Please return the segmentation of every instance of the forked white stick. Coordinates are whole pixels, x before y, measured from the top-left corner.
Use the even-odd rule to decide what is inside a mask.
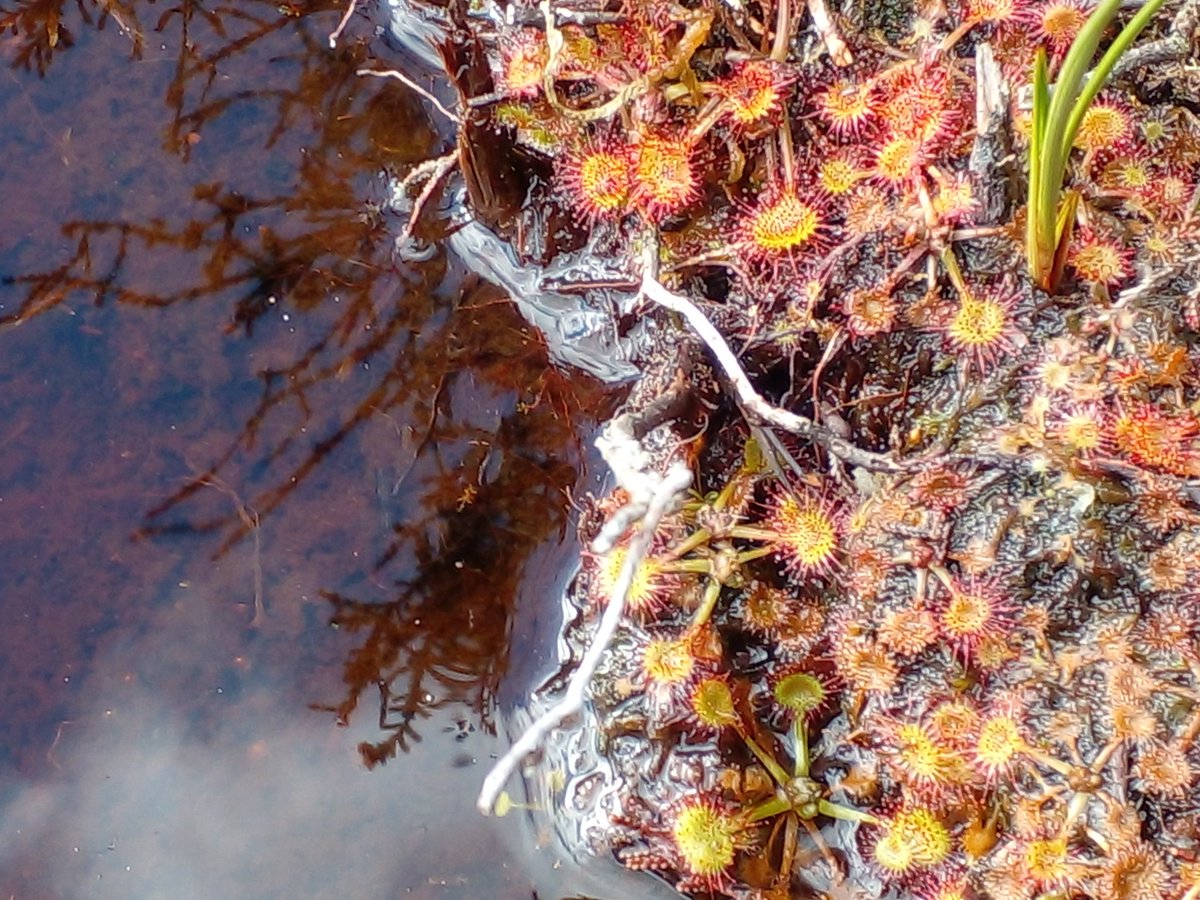
[[[364,68],[356,70],[357,75],[362,76],[395,78],[428,100],[446,117],[454,123],[460,123],[460,117],[445,107],[432,93],[418,84],[402,72],[398,70],[380,70]]]
[[[582,709],[589,684],[622,619],[627,596],[635,575],[645,556],[660,522],[680,494],[686,490],[692,481],[691,471],[682,461],[675,461],[660,480],[649,502],[639,530],[631,540],[622,566],[605,610],[587,651],[570,680],[562,699],[533,722],[505,754],[499,758],[484,780],[477,801],[477,808],[485,815],[490,815],[504,786],[514,771],[528,756],[539,748],[548,734]]]
[[[898,472],[904,469],[900,464],[886,456],[861,449],[816,424],[809,418],[772,405],[765,400],[754,388],[736,356],[724,338],[698,307],[685,297],[668,291],[655,277],[647,272],[643,276],[641,294],[656,303],[683,316],[708,347],[734,388],[739,403],[745,412],[768,424],[813,441],[835,456],[853,465],[876,471]]]

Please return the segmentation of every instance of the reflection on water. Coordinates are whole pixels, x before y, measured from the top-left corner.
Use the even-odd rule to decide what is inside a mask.
[[[8,139],[28,154],[41,176],[31,181],[29,167],[5,166],[3,195],[21,211],[32,233],[9,249],[4,272],[20,290],[20,302],[7,304],[0,322],[24,321],[63,302],[110,302],[157,308],[191,300],[235,300],[231,321],[247,327],[268,310],[270,297],[282,295],[302,310],[321,303],[334,288],[351,304],[368,296],[380,268],[389,266],[382,216],[371,216],[363,180],[385,165],[402,166],[427,156],[436,141],[417,100],[396,87],[365,86],[353,72],[367,52],[362,43],[344,42],[338,54],[328,52],[321,23],[332,17],[289,18],[270,3],[245,2],[209,10],[189,2],[158,14],[155,29],[132,42],[145,41],[146,51],[130,59],[131,29],[82,30],[37,78],[20,67],[25,47],[43,38],[22,21],[50,4],[18,4],[27,15],[0,18],[12,30],[2,107],[6,122],[21,124]],[[77,5],[57,3],[66,18]],[[56,252],[48,258],[43,241],[52,242]]]
[[[69,723],[43,747],[48,765],[35,778],[8,779],[2,810],[4,840],[0,845],[0,883],[15,896],[89,898],[321,897],[488,896],[528,897],[520,888],[521,874],[487,857],[462,859],[447,836],[486,847],[490,837],[476,818],[452,808],[445,791],[468,807],[471,792],[446,783],[448,770],[471,774],[478,748],[456,740],[456,731],[443,723],[430,729],[399,768],[369,773],[356,762],[351,741],[371,728],[338,729],[329,717],[301,714],[310,689],[302,674],[286,666],[257,666],[254,646],[239,648],[236,621],[221,617],[221,593],[193,587],[175,592],[179,601],[142,616],[141,635],[93,661]],[[435,778],[413,777],[415,772],[435,773]]]
[[[505,671],[509,638],[521,643],[520,678],[531,677],[540,622],[527,601],[554,592],[568,570],[573,495],[589,418],[606,404],[596,390],[546,368],[544,352],[502,296],[435,253],[426,261],[395,267],[384,177],[447,149],[415,97],[395,82],[354,76],[366,57],[388,53],[367,19],[356,16],[336,51],[325,40],[341,15],[341,3],[108,3],[0,2],[0,110],[6,163],[0,175],[0,589],[0,691],[8,699],[0,736],[0,895],[62,897],[348,896],[529,897],[529,878],[500,851],[492,823],[474,816],[472,800],[494,744],[487,715]],[[510,618],[518,595],[527,610],[513,637]],[[430,218],[421,235],[436,239],[442,226]]]

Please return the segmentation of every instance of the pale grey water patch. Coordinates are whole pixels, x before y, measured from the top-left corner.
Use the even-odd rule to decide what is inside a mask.
[[[63,900],[194,900],[339,896],[351,900],[390,900],[398,896],[514,896],[526,876],[514,867],[496,868],[494,852],[463,859],[460,848],[496,845],[496,824],[475,816],[470,805],[488,747],[486,740],[458,741],[450,721],[431,720],[401,765],[366,770],[355,746],[378,735],[368,720],[340,729],[330,714],[306,710],[308,681],[255,662],[253,637],[242,647],[232,646],[211,597],[193,587],[151,617],[150,625],[100,658],[47,754],[48,770],[34,776],[0,772],[0,889],[3,895],[53,897]],[[462,793],[461,804],[448,803],[446,793]]]

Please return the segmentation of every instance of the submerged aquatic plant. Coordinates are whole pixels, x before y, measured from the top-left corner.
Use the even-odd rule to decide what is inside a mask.
[[[1038,48],[1033,71],[1033,109],[1029,164],[1026,252],[1030,275],[1044,291],[1054,292],[1060,283],[1079,195],[1072,191],[1063,196],[1063,181],[1069,156],[1081,125],[1094,99],[1120,58],[1162,5],[1165,0],[1149,0],[1124,27],[1089,76],[1087,69],[1098,48],[1102,35],[1120,7],[1120,0],[1102,0],[1079,32],[1065,58],[1052,93],[1049,82],[1047,58],[1044,48]]]

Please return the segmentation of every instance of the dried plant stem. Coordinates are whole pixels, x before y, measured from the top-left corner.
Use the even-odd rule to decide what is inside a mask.
[[[425,206],[443,179],[458,164],[459,156],[457,150],[440,157],[423,161],[407,174],[398,187],[398,192],[407,194],[409,187],[423,179],[425,183],[415,201],[407,222],[397,241],[397,245],[403,245],[411,238],[417,222]]]
[[[829,54],[836,65],[843,67],[851,65],[853,61],[853,55],[848,46],[841,36],[829,13],[824,0],[807,0],[807,7],[813,23]]]
[[[682,461],[675,461],[659,480],[646,506],[646,512],[639,529],[630,542],[625,559],[600,622],[587,651],[572,676],[562,699],[539,717],[495,764],[484,780],[477,802],[477,807],[484,815],[490,815],[505,784],[522,761],[541,746],[547,735],[581,710],[585,701],[587,688],[622,619],[627,596],[635,575],[645,556],[661,520],[692,481],[691,471]]]
[[[756,391],[726,340],[699,309],[689,299],[668,291],[650,272],[643,274],[641,294],[648,299],[683,316],[715,356],[720,367],[733,385],[739,403],[746,415],[812,441],[833,455],[852,465],[875,471],[900,472],[904,466],[887,456],[860,449],[804,416],[771,405]]]
[[[770,54],[771,59],[781,63],[786,60],[790,42],[791,23],[790,6],[789,0],[777,0],[775,32]]]
[[[431,102],[443,115],[456,124],[460,122],[459,116],[445,107],[434,95],[398,70],[359,69],[355,73],[360,76],[385,77],[395,78]]]
[[[709,33],[714,17],[712,11],[704,10],[689,14],[687,19],[676,20],[685,25],[685,32],[676,46],[674,56],[664,65],[648,72],[625,85],[612,97],[599,106],[585,109],[577,109],[564,105],[559,97],[556,86],[556,76],[558,61],[566,45],[566,40],[558,26],[551,0],[541,0],[539,5],[542,15],[548,50],[548,58],[542,74],[543,91],[547,100],[557,113],[576,122],[592,122],[609,117],[630,102],[639,98],[663,81],[674,81],[686,70],[694,53],[703,43]]]
[[[328,42],[331,49],[336,48],[338,40],[346,27],[355,11],[357,4],[357,0],[350,0],[342,17],[337,26],[329,37]]]

